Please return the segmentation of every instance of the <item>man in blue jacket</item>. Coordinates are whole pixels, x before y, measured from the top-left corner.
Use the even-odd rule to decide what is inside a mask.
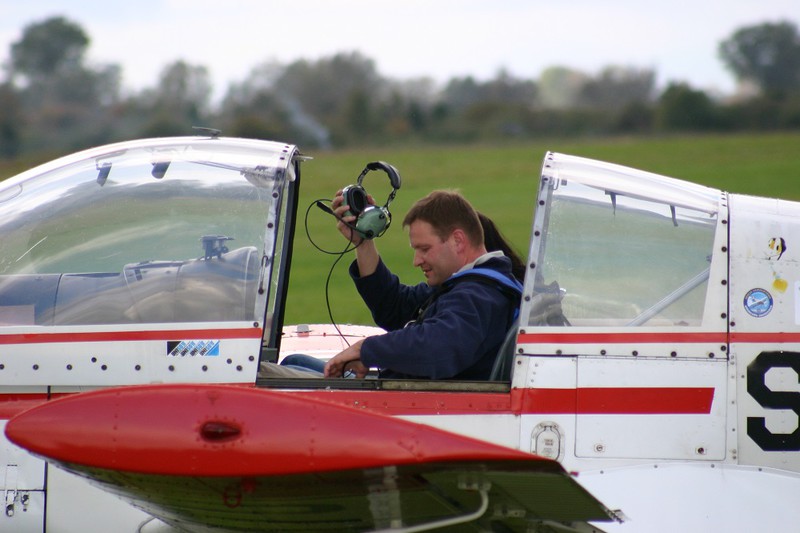
[[[414,253],[414,265],[422,270],[427,282],[412,286],[403,284],[383,263],[373,240],[362,239],[352,229],[355,217],[347,216],[348,208],[339,192],[331,205],[340,220],[338,226],[341,233],[356,244],[356,259],[350,267],[350,273],[360,294],[371,311],[377,325],[387,330],[386,334],[370,337],[355,343],[328,361],[324,368],[325,377],[341,376],[346,369],[364,377],[370,367],[378,367],[383,378],[461,379],[488,379],[500,345],[517,312],[521,288],[511,273],[511,261],[500,252],[487,252],[478,215],[466,199],[456,192],[435,191],[413,205],[402,224],[408,228],[410,243]]]

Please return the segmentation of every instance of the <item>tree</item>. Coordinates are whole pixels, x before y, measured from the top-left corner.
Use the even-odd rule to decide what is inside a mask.
[[[783,95],[788,92],[800,89],[800,37],[796,26],[790,22],[781,22],[777,23],[767,23],[741,28],[719,45],[719,54],[726,66],[740,82],[751,82],[761,89],[767,95]]]
[[[710,98],[704,92],[694,90],[685,83],[672,83],[664,92],[660,98],[656,112],[656,124],[659,129],[666,131],[689,131],[710,130],[719,126],[714,105]]]
[[[580,91],[578,102],[583,105],[593,108],[600,108],[612,111],[619,111],[633,104],[639,104],[651,102],[653,97],[655,84],[655,73],[651,70],[609,66],[602,70],[599,76],[586,81]]]
[[[21,87],[18,91],[18,112],[26,129],[17,131],[23,150],[50,149],[74,149],[104,141],[110,133],[113,120],[111,111],[118,98],[119,91],[120,69],[116,66],[90,68],[84,65],[84,56],[89,44],[89,38],[80,26],[62,17],[53,17],[26,27],[20,40],[12,44],[9,65],[11,85]]]
[[[219,116],[224,132],[237,136],[267,139],[278,139],[308,147],[330,147],[330,136],[328,130],[306,111],[296,97],[289,93],[279,91],[276,86],[286,71],[286,67],[276,62],[266,62],[254,68],[243,82],[234,84],[229,87],[222,104]]]
[[[377,73],[374,62],[357,52],[341,53],[314,61],[299,60],[288,65],[277,78],[272,88],[276,95],[286,106],[294,123],[308,129],[313,122],[325,129],[334,143],[341,142],[351,137],[354,132],[353,110],[355,106],[368,115],[373,115],[378,101],[386,94],[384,81]],[[359,124],[372,121],[372,117],[365,117]]]
[[[207,68],[203,66],[194,66],[179,60],[168,65],[162,70],[157,88],[147,90],[142,96],[143,107],[149,111],[150,119],[143,133],[147,135],[175,135],[191,133],[191,126],[203,126],[208,115],[212,87]]]
[[[65,71],[72,71],[82,68],[84,55],[89,43],[89,39],[81,27],[63,17],[53,17],[42,22],[29,25],[24,29],[22,38],[17,42],[12,44],[10,62],[12,79],[17,76],[22,76],[32,83],[57,76]]]

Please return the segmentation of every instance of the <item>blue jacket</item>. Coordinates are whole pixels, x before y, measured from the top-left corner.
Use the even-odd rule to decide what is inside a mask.
[[[371,311],[377,325],[387,330],[386,334],[367,338],[361,348],[361,360],[366,366],[381,368],[381,377],[394,378],[449,379],[478,380],[488,379],[498,350],[513,319],[519,303],[519,297],[501,290],[496,282],[472,276],[465,276],[456,282],[457,274],[442,284],[445,289],[429,287],[425,282],[412,286],[401,284],[398,278],[380,261],[375,274],[360,278],[355,261],[350,268],[350,273],[360,294]],[[511,264],[507,257],[491,259],[479,265],[481,269],[492,269],[512,281]],[[419,308],[438,290],[442,291],[426,309],[421,318],[415,321]]]

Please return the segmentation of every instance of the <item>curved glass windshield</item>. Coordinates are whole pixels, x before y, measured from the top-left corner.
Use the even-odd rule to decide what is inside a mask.
[[[537,265],[528,325],[614,326],[699,326],[703,315],[712,249],[717,219],[713,195],[688,191],[683,198],[675,186],[656,182],[644,184],[629,168],[630,176],[610,173],[599,165],[593,170],[584,159],[571,176],[568,158],[556,173],[544,177],[540,193],[540,205],[534,230],[541,238],[533,248],[531,261]]]
[[[255,296],[262,255],[272,252],[272,235],[267,232],[268,218],[274,220],[287,173],[287,157],[283,146],[262,142],[258,147],[241,143],[196,139],[172,143],[127,143],[60,165],[31,177],[0,185],[0,231],[3,241],[0,262],[0,324],[93,324],[252,320],[256,317]]]

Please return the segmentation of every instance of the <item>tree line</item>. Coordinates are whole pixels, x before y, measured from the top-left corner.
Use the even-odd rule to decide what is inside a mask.
[[[735,98],[720,99],[685,82],[671,82],[660,92],[656,90],[654,70],[611,65],[593,75],[566,67],[548,67],[537,80],[517,78],[503,69],[487,82],[468,77],[453,78],[440,87],[429,78],[397,80],[379,74],[374,61],[358,52],[341,52],[312,61],[300,59],[288,64],[268,62],[255,66],[245,79],[231,84],[220,101],[212,105],[213,88],[207,67],[180,61],[165,65],[155,86],[128,95],[121,85],[122,68],[118,65],[88,66],[85,55],[91,40],[82,27],[60,16],[27,25],[18,41],[13,43],[0,85],[0,158],[8,159],[31,153],[69,151],[123,139],[190,134],[192,125],[220,128],[225,135],[280,140],[311,149],[400,142],[461,142],[562,136],[791,129],[800,128],[800,34],[792,22],[764,23],[740,28],[719,44],[719,58],[744,90]]]

